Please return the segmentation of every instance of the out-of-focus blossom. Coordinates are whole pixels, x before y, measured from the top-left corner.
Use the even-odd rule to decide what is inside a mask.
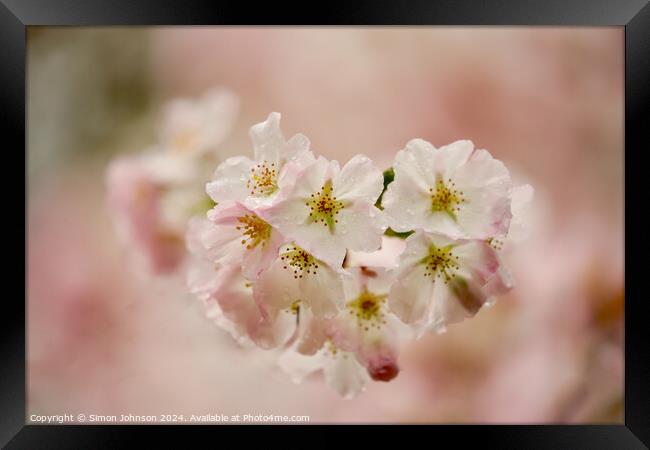
[[[279,126],[281,115],[274,112],[269,115],[267,120],[251,127],[250,135],[254,148],[254,159],[242,156],[231,157],[219,165],[213,175],[212,180],[206,187],[207,192],[216,203],[227,201],[238,201],[245,202],[249,207],[254,208],[263,205],[269,205],[281,198],[281,192],[286,192],[291,186],[295,172],[285,167],[287,162],[293,161],[297,164],[304,164],[314,160],[313,154],[309,150],[310,142],[304,135],[298,134],[286,141]]]
[[[381,243],[381,237],[385,229],[380,212],[374,205],[383,188],[383,178],[381,172],[374,165],[370,159],[362,155],[356,155],[341,169],[337,161],[329,161],[321,156],[301,171],[291,192],[280,202],[263,212],[264,217],[284,234],[310,253],[335,267],[340,267],[344,259],[347,249],[362,251],[372,251],[378,249]]]
[[[177,269],[184,258],[184,241],[187,222],[195,214],[204,212],[213,205],[203,189],[205,163],[215,156],[214,150],[221,144],[232,128],[238,109],[238,100],[235,94],[225,89],[219,88],[208,92],[198,99],[176,99],[167,105],[160,133],[160,142],[151,149],[141,154],[117,159],[109,166],[107,176],[109,203],[125,240],[136,249],[136,255],[144,257],[150,270],[155,274],[171,273]]]
[[[472,141],[458,141],[437,149],[423,139],[414,139],[407,143],[406,148],[397,153],[394,165],[395,178],[383,196],[382,203],[392,229],[401,232],[419,229],[429,232],[442,233],[454,238],[474,238],[483,239],[506,233],[510,220],[510,195],[511,183],[508,171],[502,163],[494,158],[485,150],[475,150]]]
[[[411,324],[419,331],[430,329],[444,333],[447,324],[461,321],[467,317],[473,317],[489,299],[492,292],[486,291],[485,287],[498,272],[500,265],[496,252],[486,242],[479,240],[454,240],[442,235],[418,231],[407,238],[405,251],[400,258],[400,264],[396,272],[397,282],[392,286],[389,296],[389,305],[392,311],[406,323]]]
[[[182,238],[177,229],[167,226],[159,220],[162,189],[155,181],[142,158],[125,158],[114,161],[109,168],[107,179],[109,191],[109,203],[114,213],[116,224],[122,236],[136,248],[139,254],[144,255],[147,265],[156,273],[166,273],[175,269],[184,256],[184,247]]]
[[[228,137],[235,123],[239,108],[239,99],[233,92],[224,88],[214,88],[209,90],[197,99],[181,98],[172,100],[165,106],[162,123],[159,130],[160,144],[165,150],[193,155],[216,151],[218,146]]]

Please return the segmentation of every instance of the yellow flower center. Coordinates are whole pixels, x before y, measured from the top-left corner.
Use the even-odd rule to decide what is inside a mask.
[[[348,313],[356,315],[358,325],[367,331],[370,327],[379,328],[386,323],[382,309],[382,305],[386,300],[387,295],[379,295],[369,292],[365,286],[358,297],[347,304]]]
[[[275,162],[270,164],[266,160],[251,168],[251,174],[249,179],[247,182],[247,187],[250,191],[250,195],[259,195],[268,196],[278,190],[277,181],[277,177],[278,173]]]
[[[429,254],[420,262],[426,265],[425,277],[432,277],[443,278],[445,283],[448,283],[456,275],[452,272],[459,269],[458,261],[458,257],[453,255],[452,250],[452,246],[446,246],[441,248],[431,245],[429,249]]]
[[[448,179],[446,184],[442,179],[438,179],[435,188],[430,188],[429,192],[431,196],[431,210],[434,212],[444,212],[451,216],[454,220],[460,209],[459,204],[466,202],[462,191],[455,190],[455,183],[450,179]]]
[[[247,214],[237,219],[237,220],[241,225],[236,226],[237,230],[241,231],[243,239],[241,240],[241,244],[245,245],[246,249],[250,250],[260,245],[265,246],[268,242],[271,236],[272,228],[269,224],[254,214]]]
[[[335,224],[339,222],[336,218],[339,212],[345,207],[343,202],[337,200],[335,196],[332,195],[332,183],[329,179],[323,186],[321,190],[315,194],[311,194],[311,198],[305,203],[310,209],[309,217],[312,222],[321,223],[332,231],[333,231]]]
[[[286,250],[280,254],[280,259],[284,262],[283,269],[292,270],[295,278],[303,278],[303,274],[310,274],[315,275],[319,265],[318,261],[309,253],[295,244],[291,244]]]

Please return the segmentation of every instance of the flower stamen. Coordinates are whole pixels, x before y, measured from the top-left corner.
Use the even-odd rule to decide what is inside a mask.
[[[277,171],[275,163],[270,164],[265,160],[251,169],[250,179],[247,181],[246,185],[249,190],[251,195],[260,195],[267,196],[272,194],[278,190],[277,181]]]
[[[280,259],[284,262],[283,269],[292,270],[295,279],[302,278],[305,274],[309,275],[310,274],[315,275],[319,266],[318,261],[309,253],[295,244],[291,244],[287,250],[280,254]]]
[[[463,192],[455,189],[455,183],[449,178],[446,183],[441,179],[437,179],[435,189],[430,187],[429,192],[431,196],[431,210],[434,212],[446,212],[452,219],[456,220],[456,215],[460,210],[459,204],[466,202],[463,193]]]
[[[382,306],[386,300],[387,295],[378,295],[371,292],[364,286],[358,297],[347,304],[348,313],[355,315],[359,326],[368,331],[370,327],[379,328],[386,323],[382,309]]]
[[[270,238],[272,230],[272,226],[254,214],[247,214],[236,219],[241,225],[236,226],[237,230],[242,232],[242,237],[241,244],[245,246],[247,250],[251,250],[261,244],[264,247],[268,242]]]
[[[340,211],[345,207],[343,202],[337,200],[335,196],[332,195],[332,183],[329,179],[323,186],[319,192],[311,195],[306,204],[310,209],[309,217],[312,222],[320,223],[329,228],[330,231],[333,231],[335,225],[338,221],[337,216]]]
[[[438,278],[443,278],[445,283],[447,283],[456,276],[452,271],[455,270],[459,270],[458,257],[452,254],[452,246],[448,246],[440,248],[432,244],[429,249],[429,254],[420,262],[426,265],[425,277]]]

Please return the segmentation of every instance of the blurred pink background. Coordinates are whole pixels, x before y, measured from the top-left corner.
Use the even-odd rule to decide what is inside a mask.
[[[623,422],[623,28],[220,28],[80,29],[30,28],[28,64],[29,164],[28,235],[28,414],[263,414],[310,415],[311,422],[556,423]],[[202,305],[167,280],[151,280],[135,275],[114,232],[105,199],[105,165],[115,155],[137,152],[153,143],[161,104],[174,97],[198,95],[212,86],[227,86],[241,96],[241,115],[232,137],[221,147],[221,157],[252,153],[246,130],[272,111],[280,111],[286,136],[301,132],[310,137],[314,151],[343,162],[358,152],[369,155],[384,170],[409,139],[420,136],[437,146],[467,138],[505,162],[517,183],[530,183],[536,189],[531,237],[506,258],[518,284],[510,294],[472,319],[450,327],[449,333],[403,344],[400,375],[391,383],[374,383],[355,400],[343,400],[319,379],[295,385],[273,365],[268,352],[240,349],[230,336],[205,318]]]

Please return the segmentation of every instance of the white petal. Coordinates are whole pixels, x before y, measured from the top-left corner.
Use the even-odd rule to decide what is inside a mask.
[[[265,315],[274,315],[280,310],[288,308],[292,302],[301,299],[302,293],[292,271],[283,268],[284,264],[279,258],[266,270],[260,274],[253,288],[253,293],[256,301]]]
[[[487,300],[487,296],[484,290],[472,280],[456,277],[446,283],[441,279],[436,280],[434,291],[433,307],[431,311],[430,326],[433,330],[439,333],[446,331],[446,325],[459,322],[467,318],[473,317],[484,304]]]
[[[496,274],[501,264],[496,251],[484,241],[474,240],[464,241],[459,245],[454,246],[452,250],[453,255],[458,257],[458,263],[461,268],[459,272],[464,277],[470,278],[483,285]]]
[[[474,149],[474,144],[469,140],[460,140],[438,148],[436,152],[437,169],[442,171],[441,174],[445,179],[457,169],[467,162]]]
[[[461,238],[466,236],[466,233],[463,228],[459,225],[458,221],[453,219],[450,215],[445,212],[428,210],[422,217],[421,228],[426,231],[432,233],[448,235],[448,236],[456,238]]]
[[[283,154],[280,156],[286,160],[297,160],[304,162],[303,158],[311,159],[315,159],[313,155],[309,150],[310,146],[310,141],[304,134],[296,134],[288,140]]]
[[[264,161],[277,164],[280,160],[280,153],[285,144],[285,139],[279,127],[281,115],[276,112],[271,112],[266,121],[257,124],[251,127],[249,133],[251,139],[253,143],[254,149],[255,160],[259,162]]]
[[[448,285],[441,279],[436,279],[432,299],[432,306],[430,310],[430,316],[427,321],[429,323],[427,328],[439,334],[443,333],[447,331],[447,324],[459,322],[463,320],[465,316],[465,312],[460,303],[456,301],[450,290]]]
[[[383,189],[383,176],[381,171],[375,167],[372,161],[367,157],[363,155],[356,155],[342,168],[340,172],[333,180],[333,192],[338,201],[349,202],[357,200],[362,200],[370,204],[374,204],[381,193]]]
[[[417,324],[426,319],[432,298],[433,286],[433,281],[431,277],[425,277],[426,269],[424,265],[419,264],[414,266],[410,266],[408,270],[403,270],[398,279],[392,287],[389,296],[389,304],[390,310],[400,318],[404,322],[410,324]]]
[[[290,236],[290,232],[297,226],[302,226],[306,223],[309,216],[310,209],[306,204],[306,200],[299,198],[292,198],[279,202],[272,207],[261,209],[258,213],[269,223],[276,227],[284,234]]]
[[[285,196],[292,193],[295,184],[299,177],[301,177],[306,168],[316,162],[316,158],[311,151],[303,151],[296,153],[292,159],[283,165],[279,174],[277,183],[280,191]]]
[[[303,275],[299,282],[302,300],[309,304],[314,315],[320,317],[332,317],[337,313],[338,307],[344,302],[344,297],[341,276],[326,265],[321,263],[317,269],[315,275],[312,273]]]
[[[211,181],[206,186],[206,191],[213,200],[218,203],[229,201],[243,201],[250,193],[246,185],[250,175],[250,171],[254,163],[249,157],[231,157],[219,165],[214,174]]]
[[[262,348],[268,349],[286,345],[294,334],[297,328],[296,315],[289,311],[282,311],[271,319],[262,319],[258,324],[252,337],[257,345]]]
[[[308,305],[300,308],[300,319],[299,330],[300,336],[296,343],[295,347],[298,352],[305,355],[313,355],[321,349],[327,340],[328,336],[326,328],[326,319],[315,317]]]
[[[371,205],[363,205],[357,206],[353,205],[352,207],[341,209],[337,217],[338,222],[335,226],[335,235],[339,236],[345,247],[351,250],[362,251],[374,251],[380,248],[382,237],[386,227],[382,225],[382,221],[380,217],[381,213],[378,209]]]
[[[432,242],[432,237],[418,230],[417,232],[408,237],[405,241],[405,248],[399,259],[399,268],[397,271],[398,278],[403,271],[408,271],[426,256],[428,255],[429,247]]]
[[[476,150],[467,163],[458,169],[452,178],[456,184],[457,189],[463,192],[466,202],[460,204],[460,210],[456,215],[459,225],[465,231],[465,237],[483,239],[504,234],[508,228],[511,216],[510,207],[510,196],[511,182],[509,173],[502,162],[495,159],[485,150]]]
[[[278,256],[278,250],[284,242],[284,238],[277,230],[272,230],[269,240],[263,245],[259,245],[250,251],[245,253],[242,263],[242,269],[245,277],[251,280],[255,280],[259,274],[270,266]]]
[[[431,212],[431,200],[429,192],[424,192],[417,185],[407,178],[402,177],[398,180],[396,179],[388,185],[387,189],[382,198],[382,206],[387,217],[388,224],[394,231],[403,232],[409,231],[419,228],[423,228],[425,221]]]
[[[309,198],[311,194],[315,193],[321,190],[327,180],[332,180],[338,173],[340,169],[336,161],[329,161],[321,156],[316,160],[305,168],[296,182],[295,187],[291,195],[298,198]]]
[[[226,329],[239,341],[245,340],[244,337],[249,338],[255,338],[262,318],[258,307],[253,298],[251,289],[249,285],[242,275],[240,268],[237,266],[229,266],[220,268],[217,274],[219,278],[219,285],[213,293],[213,297],[218,303],[221,313],[216,315],[215,319],[220,319],[220,314],[232,324],[232,327],[220,320],[216,322],[221,325],[226,325]]]
[[[346,352],[337,352],[337,356],[330,356],[331,360],[324,365],[324,374],[326,383],[335,390],[342,396],[347,399],[353,398],[363,391],[370,379],[365,368],[357,361],[353,354]]]
[[[422,192],[427,193],[430,187],[435,185],[436,181],[435,162],[435,155],[436,149],[429,143],[421,139],[413,139],[407,143],[406,148],[398,152],[395,158],[393,167],[395,174],[395,180],[402,179],[407,179],[414,183]]]
[[[239,204],[223,203],[216,206],[208,212],[208,218],[213,227],[204,229],[201,238],[203,244],[209,253],[207,257],[214,261],[217,261],[223,264],[240,264],[244,255],[247,251],[245,245],[241,243],[242,239],[242,235],[241,231],[236,229],[239,224],[237,219],[250,212]]]

